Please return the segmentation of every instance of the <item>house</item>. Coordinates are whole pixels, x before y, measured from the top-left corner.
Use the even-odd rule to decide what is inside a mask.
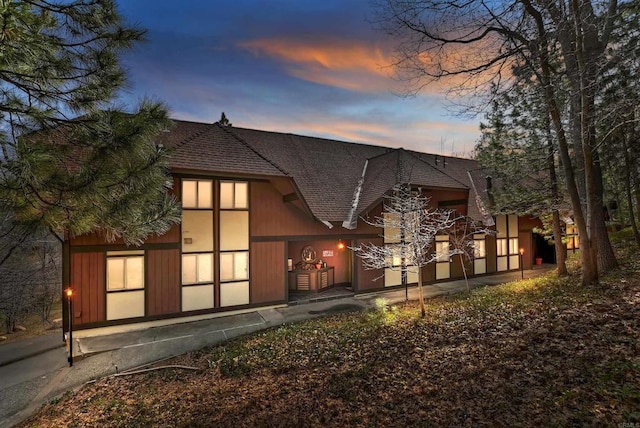
[[[496,236],[475,235],[476,257],[466,269],[473,276],[520,268],[519,248],[524,248],[524,268],[530,268],[537,249],[532,230],[539,220],[514,215],[491,217],[487,207],[487,180],[475,161],[392,148],[280,133],[175,120],[175,126],[160,136],[158,142],[172,149],[170,164],[174,182],[173,190],[182,203],[182,222],[163,235],[151,237],[141,246],[132,248],[118,242],[108,243],[98,235],[83,235],[64,243],[64,286],[75,289],[73,322],[78,329],[159,319],[212,314],[287,303],[292,293],[313,293],[339,284],[349,286],[355,294],[404,285],[402,281],[416,282],[414,278],[403,278],[395,271],[367,271],[346,246],[354,246],[361,242],[383,243],[380,231],[361,220],[381,213],[383,196],[397,183],[409,183],[431,198],[433,206],[448,208],[495,226]],[[424,278],[430,282],[463,277],[459,258],[424,267]]]

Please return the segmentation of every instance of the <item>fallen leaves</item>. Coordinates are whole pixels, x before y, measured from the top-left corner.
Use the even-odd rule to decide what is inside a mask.
[[[103,379],[43,408],[22,426],[348,426],[611,426],[638,421],[640,405],[640,273],[626,270],[625,281],[612,281],[609,287],[579,287],[577,278],[552,278],[483,289],[457,296],[429,301],[427,318],[420,318],[418,305],[400,306],[381,313],[350,313],[294,324],[256,334],[220,346],[183,355],[165,363],[200,367],[199,373],[167,369],[125,378]]]

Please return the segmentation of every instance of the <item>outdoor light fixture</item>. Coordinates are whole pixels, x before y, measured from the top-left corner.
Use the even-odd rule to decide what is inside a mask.
[[[345,245],[343,241],[341,240],[339,240],[338,243],[338,249],[340,249],[341,250],[345,248]]]
[[[70,287],[65,290],[65,294],[67,298],[68,304],[68,319],[69,321],[68,326],[69,330],[68,331],[68,335],[69,353],[68,357],[69,367],[73,366],[73,339],[72,335],[73,325],[73,289]]]
[[[520,265],[521,275],[521,279],[524,279],[523,258],[524,253],[524,249],[520,247],[519,251]]]

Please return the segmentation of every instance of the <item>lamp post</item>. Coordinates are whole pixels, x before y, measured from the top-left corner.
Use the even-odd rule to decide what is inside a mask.
[[[525,249],[521,248],[519,250],[519,256],[521,275],[521,279],[524,279],[524,271],[523,260],[524,250]]]
[[[70,287],[65,290],[65,294],[67,298],[68,306],[68,329],[69,351],[68,360],[70,368],[73,365],[73,338],[72,334],[73,326],[73,289]]]

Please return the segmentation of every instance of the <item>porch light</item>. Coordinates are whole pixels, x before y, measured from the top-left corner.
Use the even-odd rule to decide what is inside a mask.
[[[521,273],[521,279],[524,279],[523,258],[524,253],[524,249],[520,247],[519,252],[519,262]]]
[[[73,366],[73,294],[73,290],[70,286],[65,290],[65,294],[67,298],[68,308],[68,337],[67,335],[69,352],[68,359],[69,367]]]

